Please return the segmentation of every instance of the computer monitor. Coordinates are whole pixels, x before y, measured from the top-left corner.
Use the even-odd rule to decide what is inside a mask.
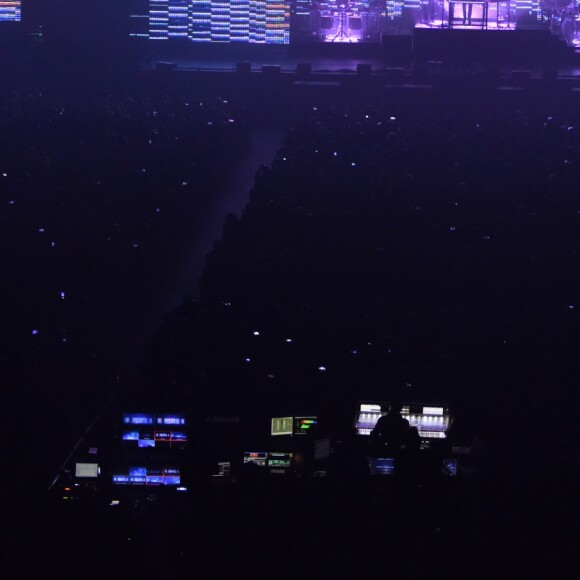
[[[147,413],[125,413],[122,420],[124,425],[154,425],[154,415]]]
[[[180,485],[181,481],[180,469],[175,468],[163,468],[140,466],[133,466],[117,472],[112,475],[112,480],[114,485],[132,486],[167,486],[171,487]]]
[[[186,424],[185,417],[178,415],[170,414],[165,415],[156,415],[155,422],[156,420],[156,425],[161,426],[182,426]]]
[[[122,440],[126,446],[135,446],[139,448],[151,448],[176,447],[181,448],[185,447],[188,441],[187,432],[182,429],[164,429],[155,430],[150,427],[146,426],[144,427],[135,427],[122,431]]]
[[[280,452],[269,452],[267,458],[267,467],[273,469],[286,469],[290,467],[292,458],[292,453]]]
[[[139,431],[133,430],[129,431],[127,431],[123,432],[122,436],[122,440],[125,441],[139,441],[140,437],[140,435]]]
[[[156,443],[166,444],[173,445],[171,444],[186,443],[187,441],[187,434],[183,431],[164,430],[162,431],[154,431],[154,439]]]
[[[457,459],[451,458],[443,459],[442,472],[444,476],[452,477],[456,477],[458,472],[457,463]]]
[[[395,458],[382,457],[380,458],[369,458],[369,466],[371,475],[392,475],[395,470]]]
[[[99,474],[99,465],[96,463],[83,463],[79,462],[75,464],[75,477],[80,478],[97,478]]]
[[[259,466],[266,466],[267,458],[267,452],[244,452],[244,456],[243,461],[244,464],[251,463],[255,464]]]
[[[302,417],[295,417],[294,420],[293,435],[306,435],[310,433],[317,425],[318,421],[316,416],[306,416]]]
[[[293,435],[293,417],[279,417],[277,418],[271,418],[271,436],[288,435]]]

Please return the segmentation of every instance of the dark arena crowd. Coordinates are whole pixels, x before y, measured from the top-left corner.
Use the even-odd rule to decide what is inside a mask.
[[[577,412],[580,371],[580,119],[577,96],[547,80],[534,87],[491,88],[464,70],[439,77],[425,89],[425,68],[409,84],[378,91],[368,79],[349,77],[344,85],[280,86],[281,80],[232,71],[210,84],[169,71],[131,69],[121,84],[112,78],[75,85],[70,73],[46,86],[12,82],[4,67],[0,104],[1,422],[5,439],[1,498],[2,578],[258,578],[276,576],[356,578],[492,578],[573,577],[570,563],[579,546]],[[129,413],[173,413],[187,424],[187,446],[166,456],[128,453],[133,466],[147,456],[179,464],[183,494],[113,487],[109,465],[120,461],[120,420]],[[442,441],[425,448],[415,427],[398,413],[417,404],[449,408],[453,417]],[[403,434],[395,437],[379,421],[366,439],[353,425],[360,402],[380,402]],[[314,428],[290,450],[288,439],[271,437],[270,420],[312,414]],[[294,457],[279,473],[267,473],[257,461],[241,462],[245,452],[277,447]],[[84,448],[98,456],[100,484],[73,478]],[[381,477],[372,468],[388,449],[395,461],[395,473]],[[452,477],[442,476],[441,464],[455,454]]]

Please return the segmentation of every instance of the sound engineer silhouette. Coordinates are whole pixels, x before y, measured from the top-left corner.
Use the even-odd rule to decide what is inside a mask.
[[[387,452],[394,455],[407,445],[410,437],[410,425],[408,420],[403,418],[400,413],[403,405],[398,401],[391,403],[389,413],[380,417],[370,435],[370,443],[373,454],[380,456]]]

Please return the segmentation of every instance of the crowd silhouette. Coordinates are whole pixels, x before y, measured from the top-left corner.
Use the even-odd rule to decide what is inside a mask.
[[[5,491],[0,502],[9,535],[21,519],[23,506],[12,497],[29,497],[43,490],[78,436],[113,395],[132,366],[166,300],[192,239],[192,234],[246,152],[248,130],[237,107],[223,99],[151,94],[139,90],[121,95],[113,90],[87,94],[65,86],[62,93],[9,92],[7,82],[0,98],[0,299],[2,306],[0,367],[3,394],[0,409],[0,422],[14,437],[6,452],[6,466],[2,479]]]
[[[580,145],[574,117],[551,115],[543,108],[451,108],[434,115],[428,103],[411,111],[399,103],[380,106],[314,107],[290,128],[273,162],[260,168],[242,217],[227,216],[223,234],[208,257],[199,301],[187,300],[158,331],[147,374],[157,382],[164,370],[178,393],[194,385],[208,405],[260,408],[263,415],[296,399],[321,409],[345,409],[357,396],[402,391],[408,400],[441,397],[453,402],[456,419],[449,444],[469,443],[473,453],[464,463],[463,476],[477,480],[487,505],[477,516],[466,507],[464,517],[483,520],[487,535],[498,524],[498,542],[517,536],[525,546],[570,508],[569,483],[579,468],[574,456],[569,401],[576,400],[574,380],[578,370],[577,289],[579,200],[577,190]],[[549,541],[569,548],[573,522],[568,521]],[[407,451],[401,461],[412,481],[417,464]],[[509,503],[512,515],[490,523],[502,502]],[[361,490],[353,469],[343,484]],[[346,444],[344,462],[357,466]],[[434,499],[421,514],[433,513]],[[562,495],[545,493],[545,489],[561,489]],[[340,461],[334,473],[345,471]]]
[[[311,106],[288,128],[276,157],[258,169],[242,216],[229,215],[208,257],[199,292],[166,317],[147,350],[141,378],[127,399],[188,406],[195,421],[215,411],[257,417],[298,404],[339,418],[345,444],[333,470],[350,480],[352,513],[341,521],[332,501],[323,507],[340,531],[327,538],[322,552],[331,553],[333,539],[348,544],[349,529],[363,520],[357,508],[366,471],[347,430],[355,399],[368,394],[382,398],[391,387],[416,400],[447,399],[455,408],[454,440],[472,444],[474,471],[484,462],[488,469],[481,484],[492,508],[510,491],[512,517],[498,533],[504,540],[516,529],[524,544],[533,534],[527,505],[544,489],[560,489],[562,494],[543,495],[532,516],[542,523],[570,509],[568,483],[578,471],[573,413],[579,361],[578,304],[580,135],[576,117],[544,107],[433,107],[427,96],[420,106],[392,99],[381,105]],[[31,405],[40,416],[42,406],[84,420],[73,386],[64,402],[49,396],[64,368],[71,378],[88,379],[95,400],[103,397],[98,385],[110,381],[117,367],[105,365],[132,335],[117,336],[115,329],[150,282],[169,274],[166,261],[190,227],[189,214],[221,189],[235,161],[242,158],[250,130],[243,108],[231,100],[136,96],[66,97],[10,94],[0,102],[0,195],[2,238],[3,303],[10,305],[2,335],[7,376],[17,378],[25,368],[29,380],[47,387]],[[220,512],[236,536],[245,533],[231,513]],[[249,496],[273,510],[280,496]],[[569,520],[553,536],[562,539],[578,522]],[[276,529],[277,518],[261,514],[269,530]],[[296,500],[297,512],[308,518],[308,504]],[[250,519],[256,507],[249,501],[241,511]],[[363,555],[373,526],[356,548]],[[327,524],[317,522],[307,535],[311,538]],[[340,504],[345,492],[339,485],[333,498]],[[283,539],[301,527],[295,519]],[[213,521],[213,534],[222,539],[220,524]],[[239,553],[250,544],[240,539]]]
[[[465,405],[475,421],[493,411],[499,421],[493,430],[516,417],[521,400],[533,401],[539,411],[556,380],[565,393],[576,368],[576,270],[578,257],[575,230],[580,216],[575,186],[578,175],[578,132],[572,120],[510,110],[471,111],[455,110],[432,116],[429,110],[397,113],[394,108],[353,107],[346,109],[313,110],[289,129],[282,147],[271,164],[260,167],[247,205],[240,219],[232,215],[225,220],[223,235],[208,258],[198,302],[188,302],[168,320],[155,345],[159,368],[175,365],[193,366],[173,353],[175,344],[196,344],[190,351],[204,360],[205,380],[223,384],[226,374],[239,377],[231,396],[249,380],[261,396],[284,394],[285,380],[306,397],[319,397],[330,377],[354,391],[383,389],[386,381],[409,389],[410,397],[426,387]],[[191,378],[183,368],[172,378],[177,384]],[[478,395],[469,402],[462,396],[467,388]],[[276,391],[264,387],[279,380]],[[319,389],[310,389],[312,381],[321,383]]]

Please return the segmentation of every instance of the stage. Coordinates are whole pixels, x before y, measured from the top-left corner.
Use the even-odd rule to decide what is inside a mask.
[[[477,64],[493,64],[505,66],[569,66],[575,64],[575,44],[580,35],[580,0],[366,0],[362,1],[334,0],[294,0],[285,3],[267,0],[261,8],[246,8],[243,1],[235,11],[223,15],[193,2],[186,2],[188,8],[172,8],[171,0],[160,1],[154,20],[147,12],[133,14],[131,36],[152,64],[158,61],[245,61],[281,66],[290,58],[316,65],[316,60],[322,59],[321,69],[336,69],[339,60],[364,60],[375,68],[383,66],[408,66],[433,61],[469,66]]]
[[[518,17],[516,11],[512,9],[512,2],[504,2],[488,0],[470,0],[465,2],[453,0],[442,2],[431,0],[406,2],[414,8],[406,7],[404,1],[398,5],[393,2],[342,3],[342,0],[335,0],[318,5],[305,16],[301,25],[294,24],[293,40],[297,42],[314,41],[328,43],[343,43],[380,42],[382,37],[388,35],[412,35],[414,28],[430,29],[499,30],[509,31],[516,28]]]
[[[169,41],[162,43],[143,42],[137,52],[143,67],[154,68],[161,62],[180,70],[232,70],[240,63],[249,63],[253,71],[264,67],[278,67],[283,71],[293,71],[298,64],[307,64],[313,72],[356,71],[357,65],[365,64],[376,70],[392,67],[410,68],[428,63],[436,63],[448,66],[476,67],[480,66],[523,67],[538,70],[548,67],[567,70],[566,74],[572,74],[580,64],[580,53],[545,28],[518,29],[514,28],[490,28],[483,30],[464,27],[449,28],[418,26],[406,34],[382,34],[380,42],[335,43],[319,42],[297,43],[286,45],[220,44],[195,44]]]
[[[463,12],[463,2],[453,3],[453,18],[449,14],[450,1],[431,4],[435,8],[431,13],[405,8],[414,0],[406,0],[399,13],[388,2],[386,12],[369,4],[335,8],[321,5],[305,14],[290,13],[279,43],[257,39],[243,40],[233,37],[231,27],[229,40],[194,41],[196,32],[191,26],[180,36],[172,36],[175,25],[155,28],[146,15],[137,19],[145,27],[137,34],[119,36],[115,42],[106,43],[48,34],[41,38],[30,35],[12,39],[5,36],[0,61],[0,78],[11,85],[26,87],[56,84],[59,76],[66,75],[88,85],[99,75],[116,75],[121,81],[136,70],[149,71],[160,69],[181,72],[239,72],[264,73],[271,77],[293,75],[326,82],[330,78],[361,76],[388,77],[388,82],[406,83],[409,76],[452,74],[475,76],[494,70],[507,79],[513,70],[526,70],[531,78],[558,76],[574,80],[580,73],[580,54],[561,32],[563,23],[570,20],[569,8],[557,8],[526,18],[509,9],[506,3],[489,3],[483,23],[483,2],[473,2],[470,23],[468,6]],[[213,16],[209,15],[204,21],[213,35]],[[343,32],[338,35],[342,19]]]

